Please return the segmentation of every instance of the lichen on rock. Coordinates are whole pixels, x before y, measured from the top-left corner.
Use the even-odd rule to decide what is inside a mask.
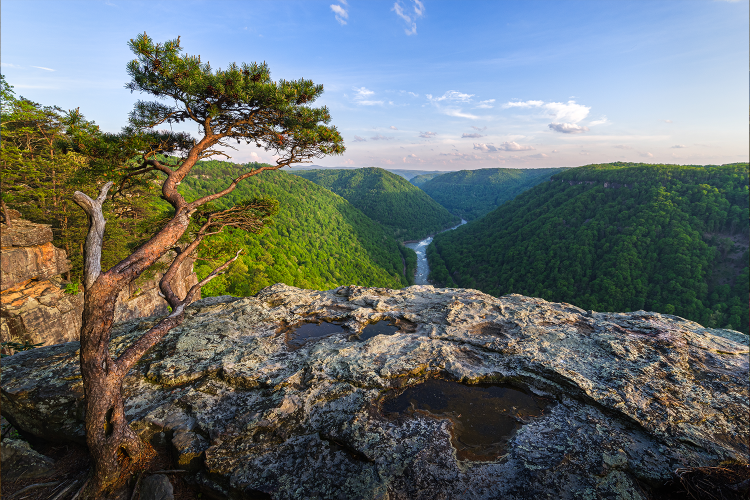
[[[664,482],[676,467],[718,465],[721,461],[748,457],[748,337],[736,331],[708,329],[678,317],[646,312],[600,313],[517,295],[495,298],[473,290],[413,286],[401,290],[349,287],[320,292],[277,284],[250,298],[208,298],[189,307],[186,319],[136,365],[124,382],[128,419],[144,439],[167,439],[194,481],[213,494],[237,496],[264,493],[274,498],[526,498],[535,497],[644,498],[644,489]],[[460,458],[451,435],[457,419],[416,411],[393,414],[383,411],[383,400],[433,377],[469,384],[502,383],[549,401],[543,412],[524,419],[508,439],[502,455],[475,461]],[[20,353],[4,361],[0,399],[6,417],[21,429],[49,439],[83,439],[81,394],[76,343]],[[346,332],[306,342],[294,350],[287,343],[286,326],[334,319]],[[116,326],[111,350],[118,353],[154,320],[135,320]],[[359,343],[353,336],[369,324],[386,319],[402,326],[394,335],[377,335]]]

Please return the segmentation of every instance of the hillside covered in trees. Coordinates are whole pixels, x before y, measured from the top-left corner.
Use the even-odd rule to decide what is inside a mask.
[[[294,173],[330,190],[346,199],[370,218],[378,222],[388,229],[393,237],[400,241],[418,240],[461,222],[456,216],[452,215],[443,207],[402,177],[380,168],[363,168],[361,169],[323,169],[304,171],[294,171]]]
[[[748,222],[748,163],[713,166],[684,166],[617,163],[581,167],[556,174],[551,181],[538,185],[479,220],[436,237],[427,252],[434,281],[442,285],[476,288],[496,296],[515,293],[571,303],[583,308],[601,311],[631,311],[643,309],[682,316],[710,327],[728,327],[748,333],[748,246],[750,238]]]
[[[432,198],[452,213],[470,221],[481,217],[526,190],[549,179],[553,175],[565,169],[557,168],[525,169],[497,168],[490,169],[463,170],[430,177],[416,177],[411,181],[423,190]]]
[[[236,230],[212,237],[200,250],[195,269],[201,278],[241,248],[243,252],[227,274],[214,280],[203,288],[203,296],[227,294],[246,297],[266,286],[279,282],[305,288],[328,289],[341,285],[356,285],[400,288],[412,282],[416,261],[414,252],[395,241],[386,230],[338,195],[303,178],[281,171],[271,171],[243,181],[234,192],[217,201],[217,208],[229,207],[245,199],[270,198],[278,200],[279,208],[272,225],[266,228],[258,235]],[[199,162],[180,188],[188,200],[224,188],[240,171],[247,171],[247,166],[218,161]]]

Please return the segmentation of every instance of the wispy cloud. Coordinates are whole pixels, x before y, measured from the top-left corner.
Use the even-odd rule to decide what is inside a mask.
[[[456,117],[472,119],[478,119],[479,116],[464,112],[459,109],[448,108],[443,111],[446,115]]]
[[[641,151],[640,156],[648,158],[652,158],[654,155],[652,153],[648,152],[642,152]]]
[[[614,148],[625,150],[633,150],[633,147],[626,145],[615,145]]]
[[[333,12],[334,12],[336,21],[337,21],[342,25],[347,25],[348,13],[346,9],[340,5],[335,4],[331,4],[330,7]],[[345,5],[346,5],[346,2],[340,2]]]
[[[660,120],[663,121],[665,123],[671,123],[669,124],[673,123],[673,121],[669,119],[663,119],[665,120]]]
[[[609,122],[606,116],[604,116],[598,120],[595,120],[589,123],[589,126],[596,126],[605,124],[609,123]]]
[[[392,130],[398,130],[398,128],[392,125],[389,128]]]
[[[483,137],[483,135],[478,133],[470,133],[472,134],[467,133],[463,133],[462,136],[462,138],[479,138]]]
[[[53,72],[56,70],[51,68],[36,66],[31,66],[31,67],[44,70],[47,71]]]
[[[538,154],[531,155],[527,155],[526,158],[535,159],[542,159],[550,157],[546,154],[542,153],[538,153]]]
[[[0,67],[18,68],[22,67],[21,66],[10,63],[8,63],[2,62],[1,64],[0,62]]]
[[[533,100],[528,100],[530,101],[525,101],[509,102],[502,105],[503,108],[525,108],[540,107],[545,104],[543,101]]]
[[[369,139],[377,141],[380,140],[390,140],[394,138],[395,137],[389,137],[383,136],[380,134],[375,134],[377,135],[372,137]]]
[[[405,22],[408,27],[404,30],[406,35],[408,36],[417,34],[417,29],[416,20],[424,15],[425,9],[423,2],[420,0],[412,0],[412,7],[413,13],[409,13],[408,9],[401,5],[400,0],[396,0],[392,9],[396,14],[399,17]]]
[[[424,138],[431,138],[437,135],[437,133],[430,131],[426,131],[428,132],[420,132],[419,137]]]
[[[571,123],[552,123],[548,125],[551,130],[558,132],[568,134],[576,134],[585,132],[589,131],[589,128],[585,126],[581,126]]]
[[[451,102],[470,102],[474,94],[468,94],[462,93],[458,91],[453,90],[449,90],[440,97],[434,97],[430,94],[426,94],[427,99],[432,102],[450,101]]]
[[[485,131],[487,128],[487,126],[482,127],[472,126],[470,127],[475,130],[482,132],[480,131]]]
[[[380,100],[373,100],[368,98],[376,93],[375,92],[364,87],[356,88],[352,89],[355,91],[354,100],[356,104],[368,106],[377,105],[382,105],[384,101]]]
[[[499,146],[495,146],[490,144],[478,143],[474,143],[473,146],[474,149],[486,152],[503,151],[522,151],[535,150],[532,146],[521,145],[516,142],[513,141],[509,142],[504,142]]]
[[[355,135],[354,138],[354,142],[366,142],[366,139],[362,137]]]
[[[424,163],[424,160],[420,159],[416,154],[410,154],[402,158],[402,162],[405,163]]]
[[[670,148],[675,149],[682,149],[687,148],[687,146],[683,145],[675,145]]]
[[[476,106],[476,108],[485,109],[489,109],[495,107],[491,104],[495,102],[495,99],[490,99],[488,100],[478,102],[480,103]]]

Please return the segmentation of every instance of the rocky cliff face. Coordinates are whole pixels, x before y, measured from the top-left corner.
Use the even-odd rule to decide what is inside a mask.
[[[368,499],[541,498],[646,498],[647,489],[664,481],[679,466],[712,466],[731,459],[746,460],[748,453],[748,337],[735,331],[707,329],[677,317],[642,311],[624,314],[599,313],[516,295],[496,298],[471,290],[414,286],[401,290],[345,287],[322,293],[275,284],[249,299],[210,298],[191,306],[182,327],[175,329],[134,368],[124,382],[128,418],[144,439],[169,441],[181,466],[214,498],[364,498]],[[20,428],[47,439],[83,441],[83,399],[76,342],[21,353],[3,361],[1,401],[5,417]],[[136,320],[117,326],[111,351],[114,356],[153,322]]]
[[[62,274],[70,270],[71,266],[65,251],[53,246],[53,235],[50,225],[37,224],[21,219],[18,212],[11,210],[12,226],[0,223],[0,339],[49,345],[77,340],[80,331],[84,297],[83,293],[73,295],[64,292]],[[162,274],[158,272],[152,279],[134,283],[119,294],[116,305],[115,322],[167,313],[167,302],[159,296],[158,284]],[[197,282],[197,277],[193,271],[193,259],[187,259],[173,281],[173,289],[183,297],[189,288]],[[170,262],[173,255],[167,255],[164,260]]]

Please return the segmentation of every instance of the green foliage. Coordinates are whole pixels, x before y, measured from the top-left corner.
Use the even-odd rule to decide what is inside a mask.
[[[429,173],[425,174],[418,175],[410,179],[409,183],[410,181],[414,185],[421,188],[424,184],[438,176],[443,175],[443,173]]]
[[[22,341],[24,342],[6,341],[0,342],[0,357],[4,358],[9,356],[17,352],[24,351],[36,348],[44,345],[44,342],[34,344],[27,340]]]
[[[436,237],[427,252],[433,281],[453,286],[477,288],[493,295],[517,293],[574,304],[585,309],[613,311],[649,310],[682,316],[710,327],[729,327],[748,333],[749,276],[748,271],[750,228],[748,224],[748,163],[717,166],[682,166],[615,163],[582,167],[559,173],[549,181],[530,189],[483,218]]]
[[[412,179],[412,183],[419,186],[431,197],[451,212],[469,221],[483,216],[524,191],[547,180],[553,175],[565,169],[560,168],[526,169],[494,168],[492,169],[464,170],[456,172],[451,172],[428,179],[424,175],[425,180],[418,178]]]
[[[304,79],[293,81],[271,81],[269,67],[264,63],[231,63],[226,70],[212,68],[208,62],[202,64],[200,57],[183,54],[179,38],[162,44],[156,43],[144,33],[128,43],[137,58],[128,64],[127,70],[132,79],[126,87],[132,91],[145,92],[154,96],[162,102],[138,101],[130,117],[131,125],[138,130],[149,129],[160,124],[178,124],[185,121],[196,122],[207,146],[230,146],[233,141],[253,144],[279,155],[279,165],[290,159],[299,161],[331,155],[342,154],[345,150],[343,140],[335,127],[327,126],[331,118],[327,107],[315,108],[309,107],[323,92],[323,86]],[[221,153],[215,149],[203,151],[201,159]]]
[[[229,294],[239,296],[252,295],[264,287],[279,282],[304,288],[325,289],[352,284],[397,288],[410,284],[416,265],[416,254],[398,243],[379,225],[342,198],[322,187],[295,175],[277,171],[244,180],[234,192],[216,201],[217,208],[229,207],[243,199],[278,199],[278,212],[274,217],[274,223],[266,226],[257,236],[239,229],[225,229],[223,233],[209,238],[200,248],[195,268],[201,279],[242,247],[243,251],[226,274],[215,279],[203,288],[203,296]],[[239,173],[262,166],[260,164],[240,165],[217,161],[200,161],[179,188],[188,201],[223,188]],[[408,270],[404,276],[404,264]]]
[[[67,283],[64,292],[68,294],[75,295],[79,294],[79,283]]]
[[[324,169],[292,172],[330,190],[344,198],[372,219],[386,227],[393,237],[401,241],[420,240],[458,223],[458,219],[420,190],[400,176],[379,168],[364,168],[360,169]]]
[[[157,135],[153,133],[136,135],[102,133],[94,123],[86,120],[78,110],[66,112],[57,107],[44,106],[15,95],[11,86],[0,76],[0,91],[2,95],[1,115],[3,130],[3,139],[0,151],[0,192],[3,200],[12,208],[19,210],[24,218],[40,223],[51,224],[55,245],[64,249],[72,262],[71,281],[80,281],[83,265],[82,249],[88,226],[87,216],[72,200],[73,193],[78,190],[91,195],[98,193],[100,186],[109,180],[118,181],[136,153]],[[143,230],[140,224],[151,211],[156,189],[147,176],[138,180],[132,180],[114,191],[112,198],[104,207],[107,223],[101,264],[105,270],[125,257],[140,240]]]

